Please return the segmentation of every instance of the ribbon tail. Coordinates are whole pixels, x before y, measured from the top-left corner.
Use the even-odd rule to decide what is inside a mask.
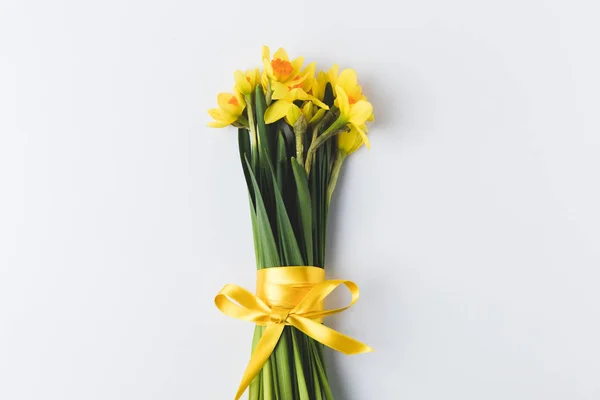
[[[266,326],[262,336],[257,345],[251,357],[235,397],[235,400],[239,399],[258,374],[272,353],[284,329],[285,324],[274,324]]]
[[[343,353],[347,355],[352,355],[374,351],[371,347],[350,337],[340,333],[319,323],[307,318],[301,317],[297,315],[289,315],[288,322],[307,335],[327,346],[335,350]]]

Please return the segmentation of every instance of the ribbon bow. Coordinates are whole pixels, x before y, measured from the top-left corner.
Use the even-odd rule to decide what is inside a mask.
[[[324,277],[324,269],[315,267],[278,267],[258,270],[257,292],[265,297],[265,286],[272,286],[270,292],[275,299],[269,297],[266,301],[239,286],[232,284],[225,285],[215,298],[215,304],[223,313],[231,317],[255,323],[266,327],[253,353],[236,394],[235,400],[239,399],[252,381],[258,374],[272,353],[286,325],[294,326],[308,336],[337,351],[350,355],[374,351],[369,346],[319,323],[323,317],[342,312],[352,306],[359,299],[359,289],[355,283],[345,280],[328,280],[313,284],[297,281],[298,273],[312,275],[316,272]],[[323,310],[323,301],[333,290],[342,285],[347,286],[352,296],[350,304],[344,307],[328,310]],[[283,276],[283,282],[273,283],[261,279],[261,273]],[[282,306],[268,304],[278,304],[282,298],[289,301]],[[290,292],[296,300],[295,304],[289,304]],[[307,270],[309,268],[320,271]]]

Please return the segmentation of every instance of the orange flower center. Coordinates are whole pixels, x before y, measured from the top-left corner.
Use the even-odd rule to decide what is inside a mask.
[[[238,106],[240,105],[238,99],[234,96],[233,96],[229,99],[228,103],[236,107],[240,107]]]
[[[280,81],[285,81],[290,75],[293,71],[293,67],[289,61],[285,60],[277,59],[271,60],[271,65],[273,69],[273,72],[276,78]]]
[[[356,103],[357,103],[358,99],[357,101],[354,97],[350,96],[348,96],[348,100],[350,105],[352,105]]]

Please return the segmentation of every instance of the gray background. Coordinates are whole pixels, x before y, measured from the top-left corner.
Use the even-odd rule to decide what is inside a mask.
[[[248,358],[252,325],[222,316],[213,305],[213,295],[227,282],[253,288],[253,250],[246,194],[238,160],[235,130],[206,129],[206,110],[215,105],[217,92],[231,89],[233,70],[259,65],[261,45],[285,46],[293,56],[303,55],[326,69],[334,62],[355,68],[376,109],[371,151],[362,150],[349,160],[332,209],[328,275],[358,281],[363,297],[350,311],[329,321],[333,326],[372,345],[377,352],[363,356],[328,355],[336,399],[595,400],[600,398],[599,246],[600,92],[597,10],[591,1],[508,0],[504,1],[386,1],[227,2],[122,0],[90,1],[1,1],[0,14],[0,399],[11,400],[152,399],[231,400]]]

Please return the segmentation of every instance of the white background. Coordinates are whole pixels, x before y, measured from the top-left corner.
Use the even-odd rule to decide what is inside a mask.
[[[376,112],[371,151],[362,150],[348,161],[333,207],[328,255],[328,276],[350,278],[360,284],[363,297],[353,309],[329,321],[332,326],[372,345],[376,353],[358,356],[328,355],[336,400],[454,399],[461,400],[596,400],[600,398],[600,193],[598,175],[600,168],[600,78],[598,9],[592,1],[511,0],[505,1],[276,1],[21,1],[1,0],[0,17],[0,398],[4,400],[231,400],[249,356],[252,325],[220,315],[212,298],[225,282],[253,288],[254,260],[246,193],[238,159],[235,131],[205,128],[218,92],[231,90],[233,70],[259,65],[261,45],[285,46],[292,56],[302,55],[326,69],[334,62],[356,69]]]

